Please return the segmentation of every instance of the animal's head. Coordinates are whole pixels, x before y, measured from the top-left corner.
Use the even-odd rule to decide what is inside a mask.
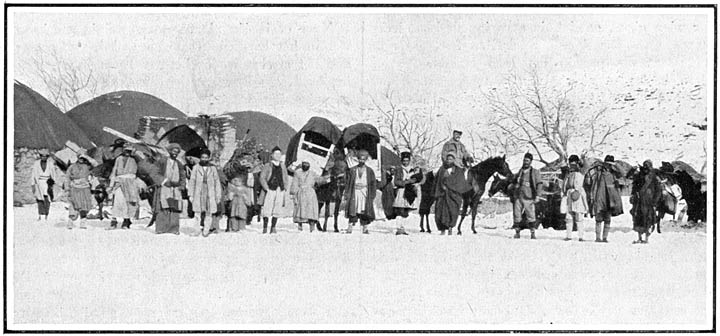
[[[504,192],[502,193],[509,194],[508,190],[511,183],[511,179],[508,174],[508,176],[502,176],[498,174],[494,174],[492,182],[490,187],[488,191],[488,197],[492,197],[499,192]]]
[[[512,172],[506,160],[506,156],[506,155],[493,157],[484,161],[487,165],[489,171],[493,173],[498,173],[504,177],[511,176]]]

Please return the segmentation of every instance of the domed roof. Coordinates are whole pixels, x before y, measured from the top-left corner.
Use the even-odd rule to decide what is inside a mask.
[[[184,113],[162,100],[152,95],[134,91],[118,91],[105,94],[83,103],[68,111],[67,115],[77,123],[83,129],[90,139],[98,145],[107,145],[112,143],[116,137],[102,130],[104,126],[114,129],[130,136],[134,135],[138,128],[139,119],[144,116],[150,116],[168,118],[182,118],[187,117]]]
[[[75,122],[49,101],[38,93],[20,82],[14,82],[14,148],[24,147],[31,148],[47,148],[53,151],[63,148],[68,139],[81,147],[88,148],[94,147],[89,138]]]
[[[296,132],[291,126],[284,121],[266,113],[254,111],[243,111],[239,112],[229,112],[224,114],[232,116],[236,131],[236,139],[241,140],[249,129],[248,138],[255,138],[258,144],[262,144],[268,150],[278,145],[284,151],[287,147],[290,140]]]

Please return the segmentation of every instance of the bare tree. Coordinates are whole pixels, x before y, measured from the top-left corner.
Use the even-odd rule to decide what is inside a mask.
[[[86,66],[71,63],[62,59],[55,49],[47,51],[39,47],[32,59],[34,74],[42,80],[49,94],[49,99],[64,112],[97,95],[98,81],[92,69]]]
[[[548,165],[566,160],[569,155],[569,145],[581,143],[581,155],[586,155],[597,150],[606,144],[609,137],[627,125],[627,123],[618,125],[606,124],[607,107],[599,107],[590,112],[580,112],[571,98],[571,94],[575,88],[575,81],[561,86],[552,86],[542,81],[537,69],[533,66],[525,79],[514,72],[507,76],[502,89],[495,88],[483,93],[493,116],[489,126],[498,128],[505,137],[517,146],[530,146],[540,161]],[[543,155],[551,152],[557,154],[558,159],[550,163]]]
[[[370,96],[374,109],[380,114],[378,130],[382,139],[392,146],[395,151],[399,153],[404,148],[411,152],[412,156],[422,158],[432,165],[437,161],[434,154],[435,150],[447,139],[438,139],[439,127],[435,115],[438,111],[439,105],[437,101],[427,104],[401,104],[395,96],[393,91],[388,88],[379,100]]]

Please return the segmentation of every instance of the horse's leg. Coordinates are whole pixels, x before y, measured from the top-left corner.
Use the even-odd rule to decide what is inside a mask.
[[[473,200],[471,204],[472,207],[471,212],[471,227],[473,234],[477,234],[475,227],[475,222],[477,214],[477,208],[478,202],[475,200]]]
[[[424,215],[420,215],[420,232],[425,232],[423,224],[424,220]]]
[[[657,233],[659,234],[661,233],[661,229],[660,224],[663,217],[664,219],[665,213],[663,210],[658,210],[657,213],[658,211],[656,222]]]
[[[426,221],[427,234],[428,233],[432,233],[431,228],[431,223],[429,221],[429,215],[425,215]]]

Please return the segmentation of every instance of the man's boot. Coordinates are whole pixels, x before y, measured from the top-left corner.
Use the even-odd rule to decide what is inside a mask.
[[[72,230],[74,228],[75,224],[75,220],[71,219],[68,219],[66,227],[68,228],[66,229]]]
[[[369,234],[369,229],[368,231],[367,225],[362,225],[362,233],[365,234]]]
[[[519,239],[520,237],[520,230],[515,230],[516,232],[514,236],[512,236],[516,239]]]
[[[607,239],[608,237],[610,225],[610,223],[606,222],[604,223],[603,236],[602,242],[607,243],[608,241]]]
[[[130,229],[131,222],[130,219],[126,218],[123,221],[121,228],[122,229]]]
[[[535,232],[535,230],[531,230],[531,234],[530,239],[536,239]]]
[[[263,218],[263,229],[262,233],[265,234],[267,234],[268,223],[268,219],[267,218]]]
[[[596,222],[595,228],[596,238],[595,242],[602,242],[602,238],[601,240],[602,234],[602,227],[603,223],[601,222]]]
[[[79,228],[82,229],[87,229],[86,222],[86,218],[81,218],[80,221]]]
[[[117,223],[118,223],[116,219],[114,218],[113,218],[110,223],[110,225],[108,229],[109,230],[113,230],[117,228]]]
[[[278,233],[276,231],[277,218],[272,218],[270,230],[270,234],[274,234]]]

